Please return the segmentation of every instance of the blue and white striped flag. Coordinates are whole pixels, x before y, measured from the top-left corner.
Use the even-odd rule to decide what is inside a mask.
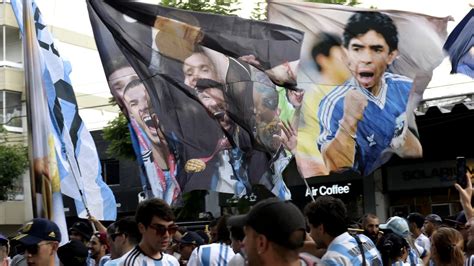
[[[115,220],[117,211],[115,198],[111,190],[104,182],[101,175],[101,166],[97,151],[91,135],[79,115],[77,103],[69,76],[71,69],[70,64],[61,58],[51,35],[43,21],[37,5],[33,0],[32,7],[36,29],[36,34],[40,51],[42,80],[43,86],[46,92],[52,125],[60,177],[61,192],[75,200],[78,216],[85,219],[87,215],[86,206],[89,210],[91,215],[100,220]],[[11,3],[21,31],[25,37],[22,18],[22,3],[18,0],[12,0]]]

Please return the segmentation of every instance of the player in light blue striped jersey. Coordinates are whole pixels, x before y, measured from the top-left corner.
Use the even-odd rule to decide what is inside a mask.
[[[418,139],[408,128],[406,110],[408,100],[412,86],[412,81],[406,77],[386,72],[387,67],[394,61],[398,53],[398,31],[391,18],[381,12],[357,12],[349,18],[344,31],[344,45],[347,51],[347,63],[353,77],[340,86],[334,89],[322,99],[318,113],[321,130],[318,145],[328,168],[332,171],[351,168],[365,175],[372,172],[388,159],[383,152],[390,150],[402,157],[421,157],[421,146]]]

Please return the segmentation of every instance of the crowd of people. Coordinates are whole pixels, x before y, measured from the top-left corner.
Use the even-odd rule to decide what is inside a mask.
[[[456,184],[463,210],[454,220],[443,219],[437,214],[423,215],[419,213],[411,213],[406,217],[392,216],[383,224],[375,214],[366,214],[355,224],[349,222],[346,207],[342,200],[329,196],[322,196],[307,205],[302,211],[293,203],[275,198],[264,199],[253,206],[247,214],[231,216],[225,215],[209,224],[206,230],[191,231],[177,225],[172,208],[164,201],[156,198],[140,202],[134,217],[124,217],[106,227],[99,221],[93,218],[88,221],[78,221],[71,226],[68,231],[70,241],[60,247],[62,237],[58,226],[51,220],[36,218],[24,224],[15,236],[8,238],[0,234],[0,265],[65,265],[69,266],[82,265],[238,265],[450,265],[474,265],[474,229],[471,225],[473,220],[471,175],[467,174],[467,187],[463,188]]]

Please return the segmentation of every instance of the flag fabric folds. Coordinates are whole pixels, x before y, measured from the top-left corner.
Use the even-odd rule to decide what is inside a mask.
[[[112,92],[137,134],[147,175],[147,180],[155,197],[163,197],[162,192],[175,188],[176,183],[181,193],[201,188],[240,195],[251,194],[253,185],[262,185],[283,198],[289,198],[289,192],[281,178],[281,172],[287,159],[282,147],[281,123],[278,116],[278,95],[274,84],[294,86],[296,81],[294,74],[303,37],[302,32],[287,27],[233,17],[180,10],[130,1],[100,1],[90,0],[88,4],[91,22],[106,75]]]
[[[422,149],[419,141],[413,112],[422,98],[423,92],[431,78],[433,69],[440,64],[444,56],[442,46],[447,34],[446,29],[448,18],[440,18],[414,13],[390,10],[365,9],[346,6],[311,3],[300,1],[287,1],[273,0],[268,3],[268,22],[284,25],[303,31],[305,35],[301,50],[297,79],[298,90],[288,92],[287,97],[295,110],[293,120],[298,130],[296,157],[297,168],[303,177],[326,175],[332,171],[341,171],[351,169],[363,175],[370,174],[388,160],[393,153],[403,158],[422,157]]]
[[[474,9],[471,9],[467,15],[463,19],[455,28],[451,33],[448,38],[444,45],[444,49],[449,53],[451,61],[452,67],[451,73],[461,73],[474,78]]]
[[[116,204],[114,196],[111,190],[104,182],[101,175],[101,166],[95,145],[91,135],[85,127],[83,122],[79,115],[77,104],[69,76],[71,69],[70,64],[62,59],[52,37],[42,19],[41,14],[35,2],[28,4],[22,4],[19,0],[11,1],[13,9],[23,36],[25,50],[31,50],[31,53],[25,53],[25,79],[27,80],[31,112],[28,117],[33,125],[37,124],[42,126],[34,127],[31,133],[33,140],[50,131],[50,152],[57,152],[49,161],[57,161],[56,166],[58,178],[56,190],[74,199],[79,217],[86,218],[88,213],[100,220],[116,220]],[[23,25],[22,13],[25,6],[32,6],[31,17],[35,20]],[[32,145],[35,160],[46,156],[42,154],[37,154],[38,146]],[[43,110],[36,110],[34,104],[38,101],[42,101]],[[26,28],[29,24],[32,28]],[[62,197],[54,197],[59,200]]]

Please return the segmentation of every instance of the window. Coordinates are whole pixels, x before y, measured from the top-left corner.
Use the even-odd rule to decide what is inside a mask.
[[[120,177],[119,172],[120,174],[119,167],[119,161],[117,160],[112,159],[109,159],[105,160],[101,160],[103,178],[106,184],[111,185],[119,185],[120,183]]]
[[[10,27],[3,24],[0,28],[0,36],[2,40],[0,42],[0,65],[9,66],[11,67],[22,68],[23,57],[22,53],[22,44],[20,36],[19,28]]]
[[[18,131],[22,131],[22,112],[21,93],[17,92],[5,91],[0,91],[0,124],[5,125],[8,130]]]

